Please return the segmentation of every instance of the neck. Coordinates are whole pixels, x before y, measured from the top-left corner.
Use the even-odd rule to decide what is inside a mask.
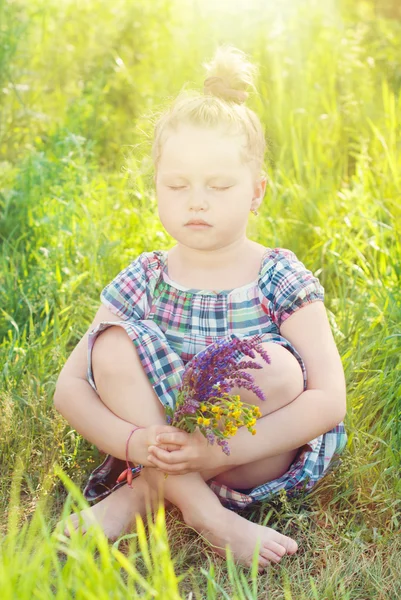
[[[174,255],[184,269],[195,269],[199,271],[205,270],[210,271],[217,271],[222,269],[229,264],[234,264],[244,258],[244,253],[248,252],[253,244],[250,240],[244,237],[224,247],[210,250],[200,250],[188,247],[179,243],[170,250],[170,253]]]

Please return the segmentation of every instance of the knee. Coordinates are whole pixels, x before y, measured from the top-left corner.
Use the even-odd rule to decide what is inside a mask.
[[[92,369],[94,376],[100,373],[103,375],[117,374],[125,370],[128,364],[132,366],[132,362],[137,354],[133,344],[124,329],[119,326],[111,326],[98,335],[95,341],[92,351]]]
[[[258,362],[264,367],[263,372],[268,378],[271,391],[291,396],[295,398],[304,390],[304,381],[302,369],[297,359],[289,350],[277,343],[268,342],[261,344],[271,359],[271,363],[267,364],[260,356]],[[258,373],[262,373],[261,369]]]

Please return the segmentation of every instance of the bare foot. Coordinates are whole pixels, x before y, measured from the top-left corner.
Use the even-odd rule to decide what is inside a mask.
[[[91,525],[96,522],[99,523],[105,534],[110,541],[114,541],[125,532],[135,521],[135,517],[138,513],[142,517],[146,516],[146,493],[148,489],[148,485],[142,477],[138,477],[132,481],[133,489],[131,489],[126,485],[122,486],[98,503],[87,509],[82,511],[78,514],[71,514],[68,518],[68,523],[64,530],[64,534],[69,537],[70,535],[69,527],[76,529],[80,528],[81,533],[85,533]]]
[[[229,544],[235,562],[250,567],[257,542],[260,541],[258,562],[260,573],[272,562],[279,563],[285,554],[292,555],[297,551],[298,545],[294,540],[272,529],[251,522],[232,511],[221,506],[218,510],[214,509],[212,518],[210,511],[207,516],[193,513],[183,514],[185,522],[199,532],[212,544],[213,550],[222,556],[226,556],[225,546]]]

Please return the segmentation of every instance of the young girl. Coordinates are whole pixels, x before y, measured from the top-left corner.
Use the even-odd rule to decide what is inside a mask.
[[[259,543],[259,570],[298,550],[296,541],[273,530],[248,521],[235,511],[271,497],[282,488],[290,494],[310,489],[324,476],[346,444],[346,434],[343,425],[346,403],[344,372],[323,305],[324,291],[317,278],[287,249],[266,247],[247,238],[246,231],[249,212],[256,214],[265,194],[266,180],[262,173],[265,145],[262,125],[254,112],[245,106],[247,85],[253,86],[255,68],[233,47],[220,48],[209,66],[203,94],[183,92],[156,124],[153,153],[160,222],[177,243],[169,250],[144,251],[101,291],[101,305],[89,329],[70,356],[59,377],[54,401],[57,409],[77,431],[109,455],[91,475],[83,493],[88,501],[102,500],[89,509],[69,518],[76,528],[81,521],[84,532],[94,520],[99,522],[109,539],[117,539],[135,520],[136,514],[146,515],[149,499],[155,508],[159,491],[182,512],[185,522],[204,535],[222,557],[228,544],[238,564],[250,565],[255,548]],[[166,424],[164,406],[174,406],[185,363],[216,340],[250,337],[261,334],[261,345],[271,358],[271,365],[256,357],[263,369],[249,371],[267,399],[261,402],[251,390],[232,388],[244,403],[258,405],[262,414],[253,437],[244,426],[229,441],[231,452],[227,457],[218,445],[210,445],[199,431],[190,434]],[[134,464],[132,486],[117,480],[126,467],[125,456]]]

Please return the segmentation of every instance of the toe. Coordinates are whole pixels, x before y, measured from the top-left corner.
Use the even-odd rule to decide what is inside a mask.
[[[67,520],[67,524],[64,530],[65,535],[70,536],[71,532],[71,530],[79,530],[81,534],[85,534],[86,532],[86,528],[85,523],[82,517],[80,519],[80,515],[78,515],[74,513],[74,514],[70,515]]]
[[[77,515],[74,513],[68,516],[65,521],[66,526],[65,527],[65,531],[68,531],[66,530],[71,528],[71,527],[75,529],[77,525],[78,519]]]
[[[262,554],[268,558],[269,558],[270,554],[274,556],[274,562],[280,562],[282,558],[286,553],[286,548],[274,541],[269,541],[261,551],[261,555]]]
[[[287,543],[286,550],[287,548],[287,553],[291,555],[296,553],[298,549],[298,545],[295,540],[294,540],[291,538],[287,538]]]
[[[298,549],[298,546],[295,540],[277,532],[275,533],[277,534],[272,541],[273,541],[280,545],[280,546],[284,547],[285,551],[290,555],[294,554]]]
[[[282,557],[274,552],[273,550],[266,548],[260,551],[260,555],[269,562],[277,564],[281,561]]]
[[[267,570],[269,566],[270,562],[270,561],[263,556],[261,555],[259,555],[258,564],[258,573],[261,574]]]
[[[279,556],[282,557],[286,554],[286,548],[284,547],[280,544],[276,542],[272,541],[268,544],[268,549],[269,549]]]

